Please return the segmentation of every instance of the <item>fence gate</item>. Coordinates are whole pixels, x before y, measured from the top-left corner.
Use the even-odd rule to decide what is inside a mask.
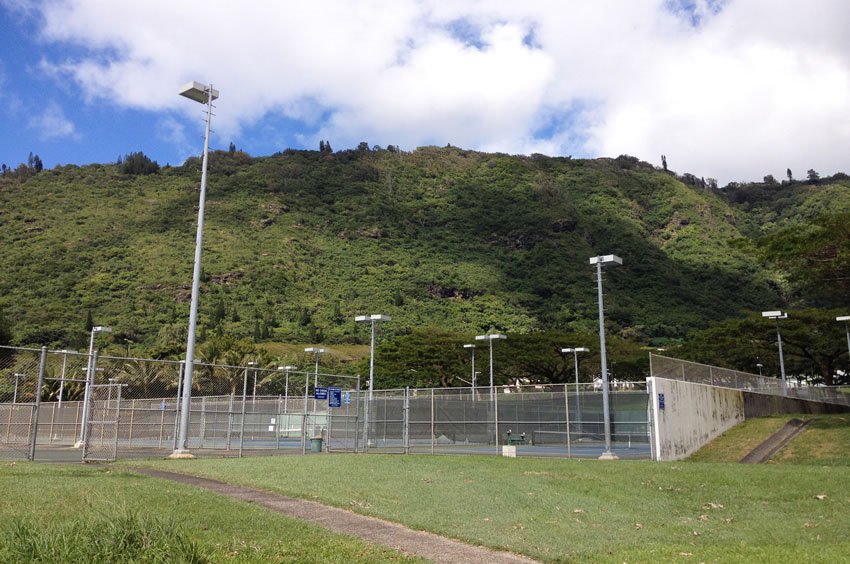
[[[118,433],[120,416],[121,384],[104,384],[90,386],[90,414],[86,426],[86,434],[82,458],[82,462],[95,462],[102,461],[111,462],[117,460]]]

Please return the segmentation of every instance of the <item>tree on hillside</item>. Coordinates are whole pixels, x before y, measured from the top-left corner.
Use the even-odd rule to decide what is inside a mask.
[[[36,154],[33,158],[33,168],[37,174],[43,170],[43,163],[39,156]]]
[[[813,169],[809,169],[807,172],[807,178],[809,183],[812,184],[818,184],[820,180],[820,175]]]
[[[664,171],[667,171],[668,169],[667,164],[667,160],[666,155],[663,155],[662,153],[661,157],[662,163],[662,167]]]
[[[0,311],[0,345],[7,346],[11,344],[12,339],[12,335],[11,330],[9,324],[4,315],[2,311]]]
[[[763,183],[770,186],[773,186],[777,184],[775,177],[771,174],[769,174],[763,177]]]
[[[793,176],[792,172],[790,168],[787,168],[786,174],[789,182],[793,182]]]

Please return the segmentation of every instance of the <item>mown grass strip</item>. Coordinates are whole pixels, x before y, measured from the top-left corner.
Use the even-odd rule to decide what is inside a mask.
[[[795,466],[688,463],[671,464],[621,460],[614,462],[473,457],[325,455],[308,457],[284,457],[225,460],[151,461],[151,465],[315,500],[477,544],[523,553],[543,560],[622,561],[695,559],[804,561],[839,561],[850,552],[845,529],[850,500],[844,485],[850,477],[850,467],[808,467],[805,473]]]
[[[188,562],[400,562],[409,560],[396,552],[378,547],[246,504],[186,486],[145,477],[113,468],[15,463],[0,464],[0,562]]]

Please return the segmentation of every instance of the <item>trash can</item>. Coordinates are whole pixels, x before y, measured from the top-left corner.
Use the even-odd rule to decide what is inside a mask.
[[[323,440],[320,436],[316,438],[312,438],[310,444],[310,448],[311,452],[320,453],[322,450]]]

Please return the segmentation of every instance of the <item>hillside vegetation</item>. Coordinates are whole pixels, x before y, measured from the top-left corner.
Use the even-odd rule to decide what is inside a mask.
[[[368,327],[355,327],[354,314],[380,312],[394,317],[383,329],[387,335],[405,335],[431,327],[469,336],[493,329],[514,334],[542,331],[592,334],[596,325],[595,273],[587,259],[596,254],[618,254],[625,265],[605,272],[606,317],[611,333],[638,343],[657,345],[679,342],[691,332],[713,322],[807,298],[805,288],[820,285],[811,275],[797,276],[802,259],[776,249],[803,251],[813,238],[799,239],[799,232],[822,232],[837,212],[850,213],[849,181],[840,177],[817,185],[745,186],[726,191],[697,188],[632,157],[589,160],[480,153],[453,148],[424,147],[411,152],[362,148],[350,151],[288,151],[258,158],[235,150],[211,154],[204,246],[200,325],[202,340],[211,331],[273,342],[365,343]],[[92,322],[114,326],[113,342],[178,353],[188,313],[200,170],[200,159],[192,158],[182,165],[135,173],[120,164],[72,166],[0,178],[0,308],[13,343],[85,346],[86,327]],[[833,306],[846,304],[847,297],[835,291],[824,299]]]

